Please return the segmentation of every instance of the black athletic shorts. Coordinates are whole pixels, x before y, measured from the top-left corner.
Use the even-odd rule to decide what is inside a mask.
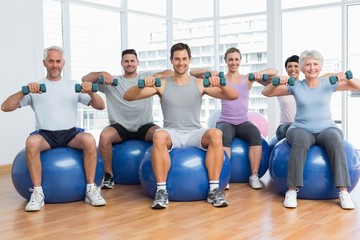
[[[64,147],[79,133],[84,131],[84,129],[74,127],[67,130],[56,130],[58,131],[42,130],[42,129],[34,131],[35,132],[30,133],[30,135],[37,134],[41,135],[49,144],[51,148]]]
[[[145,140],[146,135],[150,128],[157,125],[153,123],[149,123],[142,126],[136,132],[128,131],[126,128],[119,124],[112,124],[109,126],[115,128],[119,135],[123,141],[128,140],[138,139],[139,140]]]

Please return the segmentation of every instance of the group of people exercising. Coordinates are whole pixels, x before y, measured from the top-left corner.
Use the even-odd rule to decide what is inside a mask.
[[[334,83],[330,82],[327,74],[319,77],[323,63],[323,56],[315,50],[302,52],[300,57],[293,55],[284,62],[288,76],[277,76],[279,70],[271,68],[245,75],[240,74],[239,70],[242,57],[240,50],[231,46],[225,53],[223,57],[229,71],[222,75],[218,71],[202,69],[190,69],[192,58],[190,46],[182,42],[172,45],[170,52],[170,60],[174,70],[138,73],[139,60],[135,49],[127,49],[122,52],[121,65],[124,71],[123,75],[115,76],[105,71],[93,72],[83,76],[80,91],[74,91],[74,86],[77,82],[62,77],[61,73],[65,63],[63,48],[54,45],[45,49],[43,63],[47,71],[46,77],[38,82],[32,82],[27,85],[27,92],[19,91],[8,97],[1,105],[1,109],[6,112],[30,105],[35,113],[37,131],[26,139],[26,158],[33,186],[31,197],[25,208],[26,211],[39,211],[45,204],[42,186],[40,153],[49,149],[66,146],[83,150],[84,154],[84,167],[87,183],[85,201],[93,206],[105,206],[106,202],[101,194],[101,189],[111,189],[114,184],[112,165],[112,145],[131,139],[138,139],[153,142],[151,159],[157,185],[157,190],[151,207],[155,209],[162,209],[167,207],[169,200],[166,183],[171,161],[169,152],[174,148],[191,146],[206,150],[205,165],[208,173],[209,187],[207,202],[216,207],[227,207],[228,203],[224,191],[229,185],[224,189],[219,188],[219,180],[225,153],[231,158],[231,142],[235,136],[249,142],[249,158],[251,169],[249,184],[252,189],[259,189],[263,187],[258,175],[262,152],[260,130],[247,118],[250,91],[255,81],[264,86],[262,94],[269,97],[278,96],[281,112],[281,124],[277,133],[279,139],[286,137],[291,146],[288,174],[288,189],[282,206],[289,208],[296,208],[297,191],[303,186],[303,170],[307,152],[311,145],[317,144],[324,147],[327,151],[333,172],[335,187],[339,188],[339,198],[342,209],[355,209],[347,188],[350,184],[344,149],[342,148],[343,134],[331,118],[330,99],[333,91],[360,90],[360,81],[354,78],[348,79],[346,74],[342,72],[333,74],[338,80]],[[98,90],[105,95],[110,126],[104,128],[100,134],[98,148],[104,161],[105,172],[101,186],[94,184],[97,159],[97,148],[95,139],[91,134],[80,131],[76,128],[78,102],[102,111],[106,106],[101,96],[93,90],[93,84],[102,78],[102,84],[98,84]],[[221,113],[215,128],[204,128],[200,123],[200,114],[202,98],[205,94],[221,100]],[[160,97],[164,122],[162,127],[153,123],[152,107],[154,94]],[[300,70],[305,75],[305,80],[299,80]],[[293,85],[288,83],[290,77],[296,79]],[[278,78],[278,84],[271,84],[274,77]],[[137,86],[139,79],[143,79],[142,87]],[[208,85],[202,81],[207,73]]]

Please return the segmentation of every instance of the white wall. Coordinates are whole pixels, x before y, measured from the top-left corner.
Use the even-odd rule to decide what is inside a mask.
[[[42,1],[36,0],[13,0],[9,1],[0,1],[0,54],[1,52],[0,63],[1,82],[0,89],[0,104],[10,95],[20,90],[22,85],[26,85],[28,82],[37,81],[44,77],[44,68],[42,64],[42,53],[44,45],[43,37],[42,10]],[[34,116],[31,107],[27,107],[11,112],[7,113],[0,111],[0,165],[11,164],[14,158],[19,151],[25,147],[25,141],[29,133],[34,130],[35,125]]]

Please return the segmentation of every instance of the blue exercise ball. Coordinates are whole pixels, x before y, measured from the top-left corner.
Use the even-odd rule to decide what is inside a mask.
[[[248,157],[249,147],[248,142],[236,137],[235,137],[231,144],[231,155],[230,159],[231,169],[230,182],[245,183],[249,181],[249,177],[251,174],[250,162]],[[262,136],[262,153],[261,162],[259,168],[258,173],[259,179],[265,174],[268,169],[270,152],[269,150],[269,146],[266,140]]]
[[[338,189],[335,188],[329,161],[326,151],[324,148],[317,145],[312,145],[309,150],[307,156],[303,174],[304,184],[297,194],[298,198],[305,199],[334,199],[338,197]],[[288,161],[290,154],[291,147],[285,139],[278,142],[275,146],[270,157],[269,171],[272,183],[277,191],[284,195],[288,188],[287,183]],[[356,186],[360,176],[360,159],[356,150],[348,141],[344,140],[343,144],[346,156],[346,158],[352,186],[347,188],[350,193]]]
[[[139,170],[140,162],[146,150],[147,149],[152,146],[152,142],[147,142],[143,140],[128,140],[121,143],[114,144],[112,148],[113,149],[112,166],[114,181],[117,184],[124,184],[131,185],[140,184],[139,174]]]
[[[205,164],[205,159],[206,153],[205,151],[195,147],[186,147],[182,148],[175,148],[170,152],[171,164],[167,179],[167,189],[169,196],[169,200],[174,201],[194,201],[207,199],[209,187],[209,181]],[[154,197],[157,189],[155,176],[152,168],[151,155],[152,148],[149,148],[144,155],[140,165],[139,172],[141,184],[147,193],[152,197]],[[224,161],[220,177],[219,185],[222,190],[229,183],[230,172],[230,163],[225,153],[224,155]]]
[[[274,147],[279,141],[276,136],[273,136],[269,141],[268,146],[269,144],[269,149],[270,153],[270,155]]]
[[[83,164],[83,151],[67,147],[61,147],[52,149],[42,152],[40,156],[42,165],[42,186],[45,197],[45,203],[63,203],[77,201],[85,199],[86,184],[86,179]],[[22,149],[16,156],[13,162],[11,171],[12,181],[15,188],[20,195],[29,201],[31,194],[28,188],[33,188],[33,184],[31,179],[26,160],[26,156],[25,149]],[[95,183],[100,186],[104,170],[103,161],[101,156],[98,152],[98,156],[96,170]]]

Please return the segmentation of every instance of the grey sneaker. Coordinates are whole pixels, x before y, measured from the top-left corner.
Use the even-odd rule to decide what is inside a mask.
[[[39,211],[44,205],[45,204],[44,199],[44,195],[42,191],[37,190],[30,188],[30,192],[32,192],[30,200],[26,206],[25,209],[25,211]]]
[[[101,195],[101,189],[97,186],[94,184],[88,189],[87,189],[86,193],[85,202],[88,203],[93,206],[102,206],[106,205],[106,202]]]
[[[351,210],[355,208],[355,206],[351,198],[349,193],[346,191],[340,191],[339,194],[339,200],[342,208],[347,210]]]
[[[157,191],[153,202],[152,204],[152,208],[155,209],[161,209],[166,208],[169,202],[168,198],[168,194],[166,190],[161,189]]]
[[[285,195],[285,199],[283,203],[283,206],[286,208],[296,208],[297,206],[297,195],[298,189],[294,190],[288,190]]]
[[[207,202],[208,202],[214,205],[212,206],[219,207],[227,207],[228,205],[228,203],[225,197],[224,193],[220,188],[216,188],[208,193]]]
[[[114,178],[112,174],[106,172],[102,180],[101,187],[103,189],[112,189],[112,188],[114,184]]]
[[[257,175],[253,175],[249,177],[249,186],[250,184],[251,188],[256,189],[261,189],[262,187],[262,185],[258,176]]]

